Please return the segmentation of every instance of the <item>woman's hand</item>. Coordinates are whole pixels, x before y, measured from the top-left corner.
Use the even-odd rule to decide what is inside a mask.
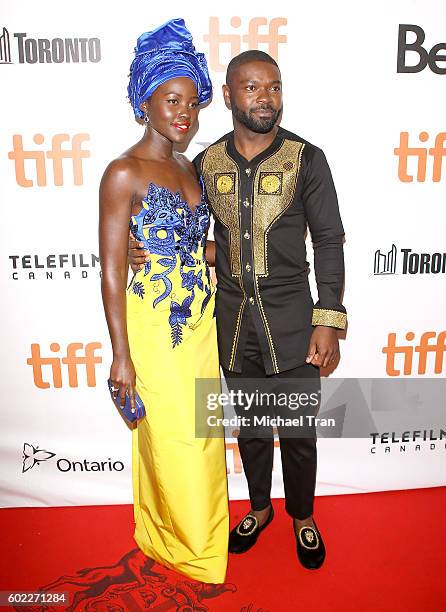
[[[132,411],[136,410],[135,393],[136,376],[135,369],[130,357],[124,358],[114,358],[113,361],[110,372],[110,378],[112,386],[117,390],[112,393],[115,400],[118,396],[121,407],[125,405],[126,397],[126,393],[128,393]]]

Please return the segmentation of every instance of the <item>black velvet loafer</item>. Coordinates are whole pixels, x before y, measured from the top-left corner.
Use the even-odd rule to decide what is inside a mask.
[[[274,511],[272,505],[271,506],[270,514],[264,524],[260,526],[257,518],[249,512],[230,533],[229,538],[229,552],[237,554],[243,553],[249,550],[256,542],[260,534],[271,522],[274,516]]]
[[[306,569],[319,569],[322,565],[325,559],[326,553],[324,544],[321,536],[315,522],[314,523],[316,528],[305,526],[301,528],[297,531],[297,534],[295,529],[297,554],[300,562]]]

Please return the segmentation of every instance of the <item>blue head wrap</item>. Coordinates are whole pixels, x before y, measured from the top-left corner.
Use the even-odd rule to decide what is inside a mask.
[[[128,95],[136,117],[142,118],[145,114],[139,109],[140,104],[150,97],[157,87],[170,79],[180,77],[187,77],[193,80],[196,86],[200,104],[210,101],[212,94],[212,84],[210,80],[207,64],[204,54],[196,51],[192,41],[192,35],[186,27],[183,19],[177,18],[169,21],[152,31],[144,33],[138,38],[135,50],[135,57],[130,68],[130,79],[128,87]]]

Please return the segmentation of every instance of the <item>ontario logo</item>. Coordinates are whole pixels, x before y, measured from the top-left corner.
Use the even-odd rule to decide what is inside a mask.
[[[24,443],[23,450],[23,460],[22,473],[29,471],[37,465],[54,457],[55,453],[45,450],[41,449],[37,446],[28,443]]]
[[[65,457],[61,457],[56,460],[57,470],[64,473],[67,472],[120,472],[124,470],[125,466],[124,462],[119,460],[113,460],[109,458],[106,460],[94,461],[85,459],[77,460],[73,460]],[[29,471],[35,467],[55,457],[56,453],[40,448],[29,443],[25,442],[23,446],[23,456],[22,473]]]

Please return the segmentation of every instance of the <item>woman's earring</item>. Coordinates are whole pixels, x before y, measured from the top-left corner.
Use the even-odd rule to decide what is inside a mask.
[[[144,121],[147,125],[149,122],[149,118],[146,112],[144,115]]]

